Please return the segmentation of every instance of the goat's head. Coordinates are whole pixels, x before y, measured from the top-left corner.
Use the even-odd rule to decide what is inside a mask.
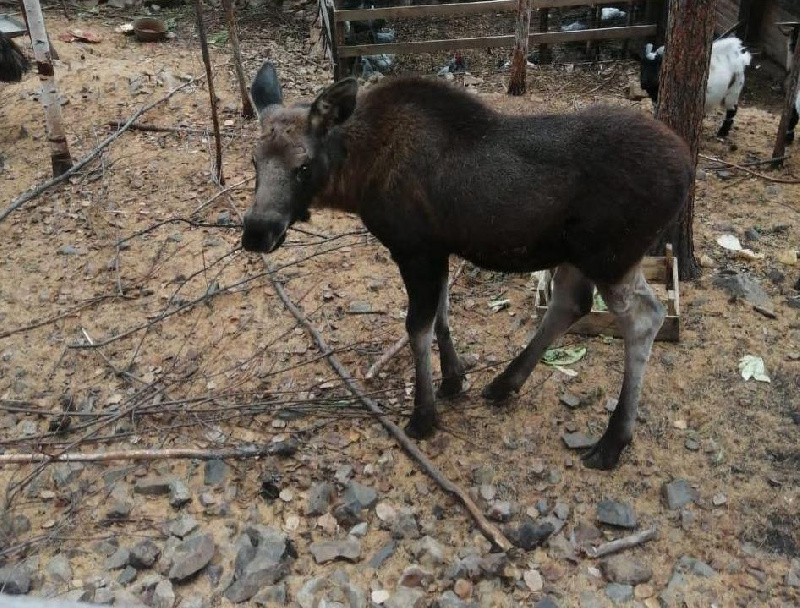
[[[325,187],[329,178],[330,161],[326,141],[333,131],[353,113],[356,104],[357,82],[353,79],[342,80],[324,90],[313,103],[284,106],[280,85],[275,68],[271,63],[265,61],[251,85],[251,94],[259,115],[262,132],[252,157],[256,173],[255,196],[251,207],[245,215],[242,245],[248,251],[271,252],[283,243],[288,229],[295,221],[308,221],[311,202]]]

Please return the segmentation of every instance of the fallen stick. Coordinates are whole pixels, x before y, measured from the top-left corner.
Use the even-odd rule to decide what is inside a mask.
[[[587,556],[591,558],[598,558],[626,549],[640,545],[657,538],[658,534],[658,529],[654,527],[638,533],[605,543],[596,547],[588,547],[584,549]]]
[[[368,370],[365,375],[365,380],[372,380],[378,374],[382,367],[402,350],[409,343],[409,336],[406,334],[399,339],[390,347],[379,358]],[[463,260],[449,281],[448,290],[453,286],[463,270],[465,263]]]
[[[348,390],[361,401],[403,448],[440,487],[460,500],[470,514],[481,531],[494,545],[506,552],[512,548],[511,543],[499,529],[485,518],[480,509],[460,487],[445,477],[406,434],[403,430],[388,418],[374,400],[366,396],[352,376],[348,373],[321,335],[291,299],[275,276],[266,255],[262,254],[269,278],[278,296],[290,312],[311,336],[320,352],[324,355],[332,369],[340,376]]]
[[[172,90],[164,96],[153,102],[139,109],[120,129],[106,138],[84,158],[64,173],[41,184],[32,190],[24,193],[15,199],[0,215],[0,222],[17,209],[31,200],[37,197],[50,188],[64,181],[79,171],[98,156],[107,147],[123,133],[131,127],[135,121],[148,111],[171,98],[177,92],[190,85],[202,80],[204,76],[190,80]]]
[[[800,180],[796,179],[780,178],[776,178],[752,170],[742,165],[730,162],[714,157],[702,154],[697,155],[704,159],[719,163],[725,166],[739,170],[770,182],[789,184],[800,184]],[[786,157],[778,157],[782,159]]]
[[[186,134],[206,135],[210,133],[211,129],[205,129],[185,127],[169,127],[147,124],[136,124],[129,127],[131,131],[153,132],[158,132]],[[118,128],[126,124],[121,120],[112,120],[107,123],[110,127]],[[222,135],[234,137],[239,134],[229,131],[221,131]]]
[[[170,459],[193,459],[204,460],[227,459],[243,459],[274,455],[281,456],[290,456],[297,450],[297,440],[290,440],[265,447],[239,448],[211,450],[187,448],[161,449],[141,449],[135,450],[89,453],[65,453],[52,456],[42,453],[0,454],[0,465],[61,462],[98,462],[143,460],[148,461]]]

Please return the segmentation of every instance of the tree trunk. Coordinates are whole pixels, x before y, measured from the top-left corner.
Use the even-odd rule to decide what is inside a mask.
[[[667,26],[666,47],[660,78],[659,102],[657,108],[657,117],[685,139],[689,145],[694,165],[697,163],[704,111],[706,85],[708,78],[710,58],[716,12],[716,0],[670,0]],[[686,206],[676,221],[665,233],[651,251],[652,255],[664,255],[665,243],[672,243],[678,261],[681,279],[692,279],[700,275],[700,268],[694,254],[693,231],[695,187],[693,182]]]
[[[54,75],[51,50],[40,5],[38,0],[23,0],[24,13],[31,40],[41,85],[41,102],[44,108],[47,134],[51,150],[51,159],[53,174],[56,177],[64,173],[72,167],[73,162],[69,149],[65,133],[58,90]]]
[[[236,72],[242,99],[242,116],[247,119],[255,118],[255,114],[247,88],[246,79],[244,73],[238,36],[238,32],[233,5],[233,0],[222,0],[228,26],[230,40],[233,52],[235,70]]]
[[[800,78],[800,43],[796,43],[793,53],[792,58],[791,70],[786,82],[786,95],[780,123],[772,156],[773,159],[782,159],[785,155],[786,141],[786,137],[790,119],[795,108],[795,102],[798,90],[798,86]],[[772,166],[776,168],[783,165],[783,160],[776,160],[772,162]]]
[[[528,43],[530,27],[530,0],[518,0],[515,43],[513,52],[509,86],[507,91],[511,95],[523,95],[526,91],[526,80],[528,49]]]

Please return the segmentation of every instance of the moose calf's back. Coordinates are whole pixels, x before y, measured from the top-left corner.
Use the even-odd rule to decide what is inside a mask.
[[[687,145],[666,126],[638,112],[604,106],[569,115],[507,116],[493,111],[471,95],[445,84],[422,79],[397,79],[369,90],[360,98],[354,114],[342,127],[342,144],[347,153],[333,192],[326,193],[320,202],[340,201],[334,205],[359,213],[369,229],[392,250],[402,254],[429,249],[447,250],[482,266],[502,271],[532,271],[570,261],[594,280],[612,282],[636,264],[685,203],[694,175]]]

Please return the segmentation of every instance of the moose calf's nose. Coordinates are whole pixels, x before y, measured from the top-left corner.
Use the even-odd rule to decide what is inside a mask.
[[[249,216],[245,216],[242,238],[242,245],[245,250],[256,252],[269,252],[275,247],[276,241],[282,237],[284,229],[283,222],[278,221],[268,218]]]

